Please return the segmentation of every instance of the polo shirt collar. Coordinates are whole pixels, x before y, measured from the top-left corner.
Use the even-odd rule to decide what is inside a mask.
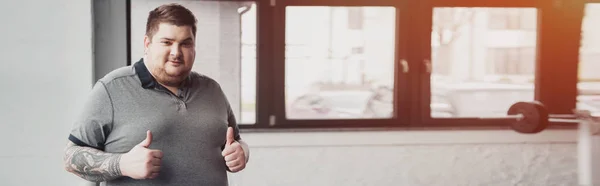
[[[144,59],[142,58],[134,64],[134,67],[137,75],[141,82],[141,86],[146,89],[161,88],[162,88],[166,89],[156,81],[156,80],[152,75],[147,68],[144,63]],[[188,76],[184,81],[180,90],[188,86],[190,80],[190,76]]]

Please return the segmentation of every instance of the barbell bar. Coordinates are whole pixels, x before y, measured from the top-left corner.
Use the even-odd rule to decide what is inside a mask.
[[[541,103],[536,101],[534,102],[518,102],[512,105],[509,109],[506,116],[477,117],[483,119],[514,119],[513,123],[510,125],[512,129],[520,133],[538,133],[542,131],[548,127],[550,123],[580,123],[582,120],[577,115],[573,114],[549,114],[547,108]]]
[[[549,122],[555,122],[574,123],[578,123],[580,122],[577,118],[576,120],[576,116],[571,114],[561,114],[557,115],[551,114],[549,116]],[[480,119],[516,119],[517,121],[521,120],[525,118],[525,116],[521,114],[517,114],[515,115],[499,116],[497,117],[491,116],[477,117]]]

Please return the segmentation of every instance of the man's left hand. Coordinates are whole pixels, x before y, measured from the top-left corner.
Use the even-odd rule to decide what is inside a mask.
[[[245,168],[246,164],[246,157],[243,149],[240,143],[235,140],[234,137],[234,132],[232,127],[229,127],[227,131],[226,139],[226,143],[224,148],[222,152],[222,156],[224,157],[226,164],[230,171],[231,172],[237,172]]]

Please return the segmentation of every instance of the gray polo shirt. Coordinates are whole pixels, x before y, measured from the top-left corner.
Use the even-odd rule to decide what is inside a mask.
[[[233,114],[227,99],[218,83],[211,78],[192,72],[176,95],[156,82],[144,64],[143,59],[130,66],[122,67],[111,72],[97,82],[94,86],[81,114],[77,119],[69,137],[71,141],[78,145],[91,147],[112,153],[125,153],[145,139],[147,130],[152,130],[153,140],[149,148],[162,150],[164,155],[159,177],[151,180],[134,180],[128,177],[123,177],[101,184],[110,186],[117,185],[142,185],[146,186],[155,185],[162,185],[227,186],[227,168],[221,153],[226,141],[227,126],[233,126],[236,140],[240,139],[239,131]]]

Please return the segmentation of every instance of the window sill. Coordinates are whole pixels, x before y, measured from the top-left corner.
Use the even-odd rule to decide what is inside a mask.
[[[252,148],[291,147],[321,147],[344,146],[379,146],[402,145],[441,145],[472,144],[507,144],[530,143],[576,143],[578,134],[577,129],[548,129],[542,132],[535,134],[521,134],[509,129],[501,130],[497,129],[491,130],[458,130],[454,129],[442,130],[408,129],[404,130],[392,129],[394,130],[378,129],[299,129],[242,129],[242,137]]]

